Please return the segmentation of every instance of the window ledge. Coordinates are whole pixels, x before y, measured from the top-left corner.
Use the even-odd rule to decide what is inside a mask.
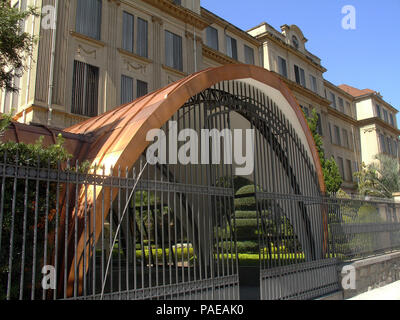
[[[174,74],[179,76],[186,77],[187,75],[188,74],[184,72],[162,64],[162,68],[167,71],[174,73]]]
[[[153,60],[150,59],[139,55],[135,53],[131,52],[121,48],[117,48],[118,52],[122,54],[130,57],[141,61],[149,64],[153,63]]]
[[[82,34],[72,30],[71,29],[70,33],[72,36],[81,40],[84,40],[99,47],[105,47],[106,45],[103,41],[97,40],[88,36]]]

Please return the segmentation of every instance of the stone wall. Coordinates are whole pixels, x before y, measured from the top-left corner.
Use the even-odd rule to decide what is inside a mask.
[[[351,289],[343,290],[344,295],[344,299],[348,299],[360,294],[389,284],[400,280],[400,251],[388,254],[357,261],[349,264],[355,268],[356,279],[355,284],[356,289]],[[341,279],[343,279],[343,275],[341,275]]]

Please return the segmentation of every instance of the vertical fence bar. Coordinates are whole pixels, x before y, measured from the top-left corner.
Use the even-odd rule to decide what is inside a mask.
[[[15,213],[16,206],[17,188],[17,180],[18,160],[19,156],[17,151],[17,153],[15,159],[14,175],[13,186],[12,204],[11,213],[10,239],[9,250],[8,274],[7,289],[7,300],[10,300],[11,296],[12,276],[13,259],[14,239],[14,235]]]

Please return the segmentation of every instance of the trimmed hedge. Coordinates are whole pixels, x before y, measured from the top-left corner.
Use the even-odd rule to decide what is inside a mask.
[[[236,221],[238,221],[240,219],[251,219],[249,218],[256,219],[257,217],[257,211],[236,211],[235,213]]]
[[[235,209],[238,210],[255,210],[256,208],[255,198],[254,196],[250,196],[248,197],[240,198],[236,198],[234,201]],[[254,185],[248,185],[241,188],[237,191],[236,195],[251,194],[255,192],[255,188]]]

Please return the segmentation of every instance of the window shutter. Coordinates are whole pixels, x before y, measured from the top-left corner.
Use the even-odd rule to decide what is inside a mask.
[[[121,104],[124,104],[130,102],[134,100],[133,91],[133,78],[123,75],[121,77]]]
[[[143,57],[148,57],[148,23],[147,21],[140,18],[138,18],[137,21],[137,27],[138,31],[137,38],[137,54]]]
[[[255,63],[254,54],[254,50],[246,45],[244,45],[245,61],[246,64],[250,64],[254,65]]]
[[[213,49],[217,51],[219,50],[218,35],[218,30],[212,27],[208,27],[206,30],[206,37],[207,45]]]
[[[102,0],[78,0],[77,4],[76,21],[76,30],[77,32],[88,36],[95,39],[100,40],[101,27],[102,9]]]
[[[126,12],[123,12],[123,43],[122,45],[124,50],[126,50],[130,52],[133,52],[134,44],[134,16]]]
[[[138,80],[137,81],[137,98],[138,98],[147,94],[148,92],[148,86],[147,82],[142,81]]]

